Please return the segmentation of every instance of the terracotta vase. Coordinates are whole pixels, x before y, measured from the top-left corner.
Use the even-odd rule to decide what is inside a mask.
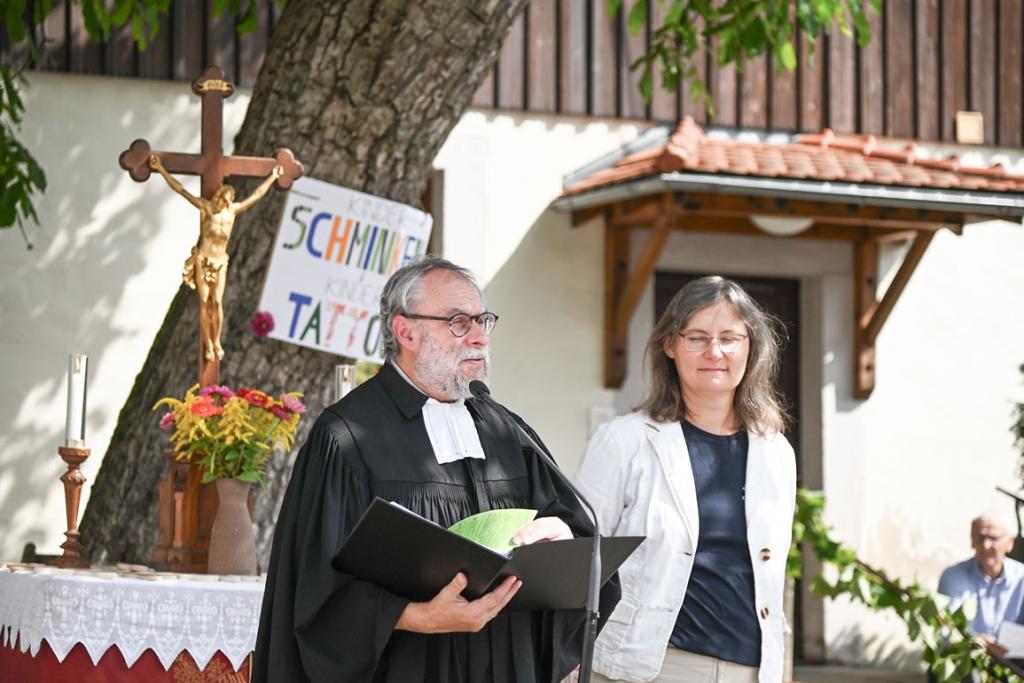
[[[215,484],[219,500],[211,532],[209,547],[208,574],[257,575],[257,563],[254,533],[248,507],[248,498],[251,485],[238,479],[216,479]]]

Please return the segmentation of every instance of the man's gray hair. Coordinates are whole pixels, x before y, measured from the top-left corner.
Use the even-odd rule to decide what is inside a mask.
[[[392,322],[395,316],[413,312],[412,308],[420,300],[422,279],[433,270],[445,270],[461,277],[475,287],[483,301],[483,292],[470,271],[438,256],[428,254],[412,261],[395,271],[385,284],[380,300],[381,334],[382,351],[385,361],[390,361],[398,355],[399,346],[392,329]]]
[[[985,522],[1003,527],[1010,535],[1015,536],[1017,531],[1017,523],[1013,519],[1011,514],[1001,509],[989,509],[984,512],[972,520],[971,525],[971,530],[972,536],[979,525]]]

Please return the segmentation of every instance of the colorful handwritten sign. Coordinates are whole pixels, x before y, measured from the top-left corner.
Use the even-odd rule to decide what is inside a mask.
[[[406,205],[304,177],[295,181],[286,201],[260,303],[260,312],[270,314],[274,323],[268,337],[353,358],[381,362],[379,298],[385,282],[394,271],[425,252],[433,220],[429,214]]]

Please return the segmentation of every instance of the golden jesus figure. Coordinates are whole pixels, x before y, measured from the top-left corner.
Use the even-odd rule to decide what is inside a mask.
[[[228,262],[227,247],[236,217],[248,209],[265,196],[276,180],[285,173],[281,165],[276,166],[268,177],[243,201],[235,202],[235,189],[227,184],[217,189],[210,200],[192,195],[172,176],[168,173],[157,156],[152,154],[149,159],[150,168],[160,173],[171,188],[200,210],[200,239],[183,266],[183,283],[197,291],[204,357],[208,361],[223,359],[224,353],[220,341],[223,318],[223,295],[225,290]]]

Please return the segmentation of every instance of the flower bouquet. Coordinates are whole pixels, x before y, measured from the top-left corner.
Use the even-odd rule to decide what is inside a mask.
[[[196,384],[186,394],[183,400],[166,397],[155,403],[154,410],[165,405],[171,410],[160,419],[160,427],[169,433],[179,460],[189,460],[203,468],[202,483],[222,479],[233,479],[262,486],[266,464],[275,446],[287,451],[291,448],[300,416],[306,409],[297,392],[283,393],[277,400],[262,391],[244,387],[235,392],[225,386],[208,386],[201,388]]]
[[[160,427],[169,433],[179,460],[188,460],[202,469],[202,483],[215,482],[218,501],[209,539],[207,571],[212,574],[255,575],[258,570],[253,529],[248,507],[249,495],[253,484],[262,485],[266,463],[275,447],[290,450],[300,417],[306,410],[297,393],[284,393],[276,400],[264,392],[250,388],[240,388],[236,393],[225,386],[208,386],[200,389],[197,385],[188,390],[182,401],[168,396],[155,403],[154,410],[164,405],[170,409],[160,420]]]

